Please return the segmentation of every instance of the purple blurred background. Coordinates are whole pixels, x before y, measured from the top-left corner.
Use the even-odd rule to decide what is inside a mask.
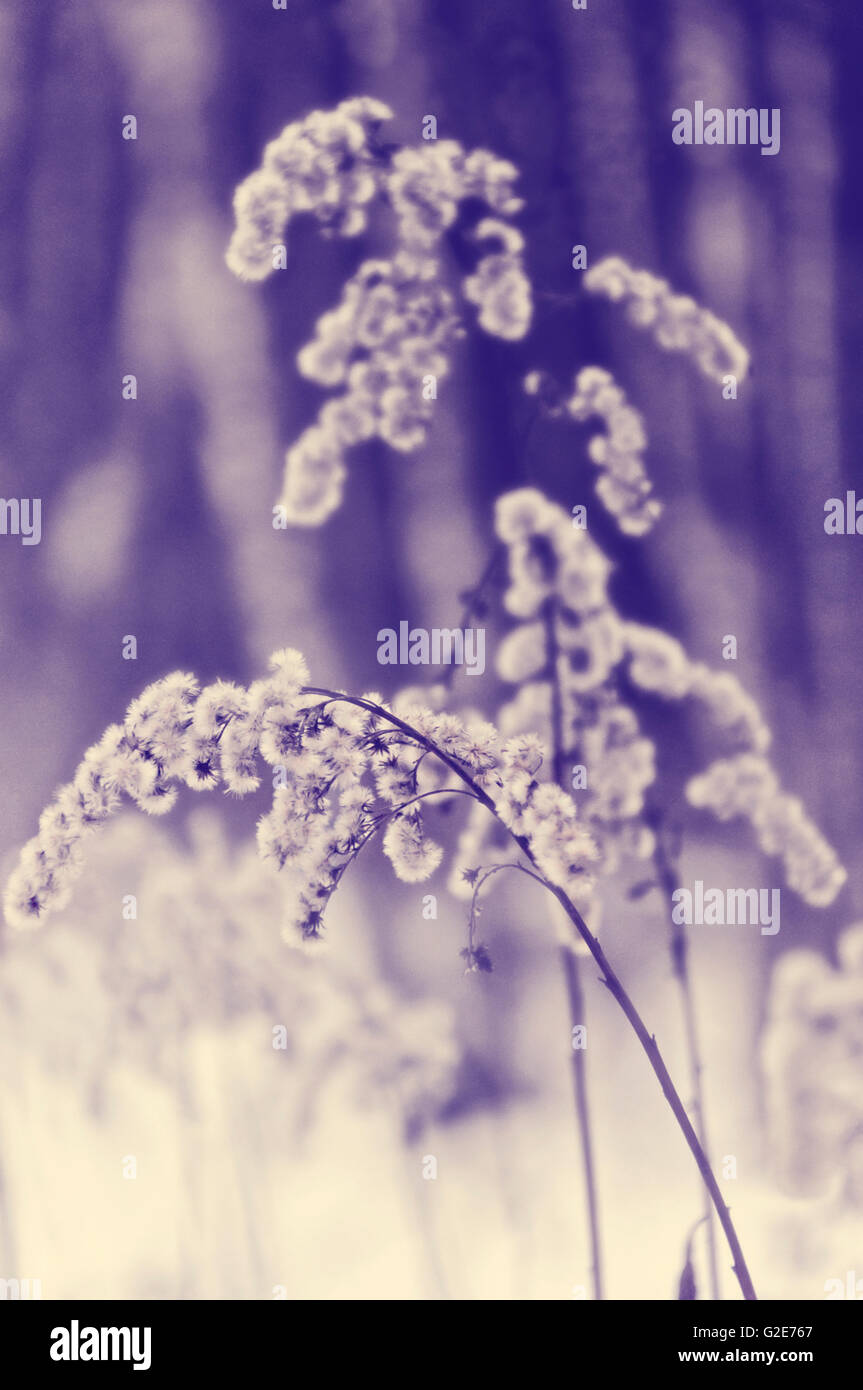
[[[3,5],[0,11],[0,295],[3,495],[43,498],[43,539],[38,547],[0,537],[0,660],[2,673],[0,862],[7,871],[56,785],[149,680],[178,666],[209,678],[254,679],[273,648],[299,646],[317,683],[382,688],[376,632],[403,619],[428,627],[456,623],[460,592],[482,572],[488,553],[492,499],[528,477],[565,506],[590,498],[594,478],[576,432],[541,423],[520,448],[529,407],[519,385],[530,368],[571,373],[595,361],[613,371],[647,419],[647,468],[667,509],[647,542],[622,540],[595,508],[596,536],[618,563],[618,605],[630,616],[667,628],[699,659],[717,664],[723,634],[739,638],[738,673],[774,728],[774,760],[785,782],[839,850],[850,884],[831,909],[816,914],[789,897],[772,957],[793,944],[826,950],[860,911],[861,671],[857,594],[863,581],[863,540],[824,535],[825,500],[857,485],[863,397],[856,384],[861,346],[860,13],[853,0],[592,0],[584,13],[562,0],[87,0],[58,6]],[[519,220],[537,298],[531,336],[513,346],[472,333],[456,359],[427,447],[397,457],[377,442],[354,455],[343,508],[319,531],[272,529],[284,450],[313,418],[321,393],[298,378],[294,356],[357,262],[382,250],[375,237],[322,243],[310,225],[292,228],[288,268],[257,287],[235,281],[224,264],[234,188],[286,122],[357,93],[384,99],[396,112],[392,139],[417,140],[423,116],[434,113],[441,135],[509,157],[528,203]],[[475,1192],[503,1151],[516,1165],[508,1210],[513,1230],[536,1243],[526,1296],[568,1297],[549,1249],[555,1245],[553,1210],[538,1216],[535,1156],[505,1098],[540,1094],[533,1122],[566,1153],[571,1117],[552,1121],[566,1066],[544,1075],[551,1026],[544,1012],[560,987],[539,941],[521,928],[522,890],[500,909],[495,977],[466,996],[456,954],[463,938],[463,910],[450,903],[434,929],[374,859],[359,869],[353,910],[337,923],[363,944],[350,948],[400,995],[438,993],[454,1002],[468,1057],[449,1122],[494,1113],[517,1137],[461,1128],[464,1190]],[[666,1162],[691,1178],[649,1086],[652,1082],[603,998],[592,999],[600,1042],[615,1059],[598,1099],[601,1170],[620,1239],[614,1293],[668,1296],[687,1222],[676,1223],[672,1194],[655,1191],[655,1173]],[[569,248],[583,242],[592,261],[615,253],[664,277],[730,323],[752,354],[752,374],[739,401],[723,401],[688,362],[660,351],[611,306],[581,293]],[[752,1063],[764,993],[764,941],[696,949],[696,967],[718,983],[704,1015],[719,1151],[751,1154],[751,1170],[765,1165]],[[781,108],[779,157],[762,158],[756,148],[680,148],[670,142],[671,110],[695,102]],[[638,904],[607,938],[659,1016],[672,1008],[660,926],[646,939],[650,914]],[[180,1286],[162,1268],[148,1285],[107,1263],[82,1290],[60,1253],[56,1291],[169,1295]],[[258,806],[219,800],[217,811],[236,842],[250,835]],[[742,830],[715,830],[716,868],[746,855],[759,862]],[[478,1242],[486,1251],[508,1246],[500,1214],[476,1213]],[[323,1296],[357,1296],[363,1259]],[[655,1205],[655,1235],[630,1236],[647,1195]],[[485,1297],[483,1268],[450,1292]],[[667,723],[673,758],[697,737]],[[390,1296],[403,1277],[396,1261],[379,1275]],[[671,1249],[655,1256],[668,1200]],[[122,116],[137,116],[138,140],[121,139]],[[122,637],[139,639],[137,661],[121,659]],[[120,381],[138,376],[137,401],[123,401]],[[482,705],[495,707],[494,675],[483,681]],[[571,1224],[581,1218],[575,1157]],[[255,1296],[227,1281],[212,1296]]]

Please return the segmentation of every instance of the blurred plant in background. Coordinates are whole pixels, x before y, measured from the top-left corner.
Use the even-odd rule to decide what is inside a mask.
[[[838,1204],[863,1210],[863,924],[849,927],[838,940],[836,968],[818,951],[790,950],[773,969],[762,1049],[762,1064],[766,1080],[771,1149],[777,1174],[788,1189],[804,1197],[829,1193]]]
[[[351,970],[328,953],[288,949],[280,935],[286,908],[284,885],[275,869],[262,863],[253,846],[232,849],[214,812],[199,809],[189,817],[185,847],[148,819],[122,815],[90,844],[79,892],[45,937],[19,936],[6,953],[0,986],[0,1055],[4,1086],[0,1131],[17,1177],[9,1195],[18,1197],[29,1166],[24,1138],[33,1122],[27,1111],[39,1089],[39,1072],[55,1079],[86,1113],[81,1122],[113,1136],[119,1130],[144,1171],[122,1175],[144,1181],[153,1145],[150,1110],[154,1088],[171,1102],[162,1124],[179,1151],[184,1245],[172,1280],[169,1261],[157,1272],[163,1296],[204,1297],[209,1284],[200,1259],[208,1240],[202,1184],[225,1181],[241,1209],[232,1236],[235,1257],[248,1250],[254,1258],[244,1296],[267,1297],[281,1257],[272,1219],[256,1195],[255,1175],[266,1155],[297,1164],[334,1103],[362,1117],[376,1116],[382,1146],[412,1148],[458,1091],[461,1054],[449,1008],[435,1001],[398,999],[358,963]],[[15,1208],[10,1202],[2,1252],[4,1267],[16,1268]],[[97,1165],[97,1187],[120,1178],[120,1152],[109,1165]],[[38,1197],[56,1222],[64,1183]],[[409,1204],[404,1220],[415,1219],[408,1186],[400,1199]]]

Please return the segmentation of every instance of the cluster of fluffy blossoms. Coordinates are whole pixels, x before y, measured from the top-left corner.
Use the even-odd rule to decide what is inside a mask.
[[[549,884],[562,888],[580,911],[588,908],[596,881],[592,871],[600,853],[572,798],[542,778],[547,748],[540,736],[531,730],[513,730],[509,735],[471,711],[458,717],[442,710],[447,691],[441,686],[428,690],[413,688],[403,691],[394,703],[394,710],[422,736],[468,770],[472,781],[492,803],[494,816],[484,804],[473,804],[469,824],[478,819],[506,851],[504,857],[514,859],[513,836],[517,837]],[[400,752],[389,750],[397,761],[376,778],[379,795],[390,800],[412,794],[449,794],[458,787],[458,781],[421,754],[418,761],[415,748],[409,746]],[[460,854],[453,876],[458,897],[470,897],[477,867],[493,863],[493,855],[471,860],[468,865]],[[401,818],[391,825],[386,835],[397,842],[403,835]],[[410,865],[393,861],[400,878],[411,878]],[[433,868],[441,862],[442,850],[436,845]],[[474,837],[468,829],[460,844]]]
[[[87,1103],[110,1085],[118,1063],[159,1078],[184,1098],[206,1106],[196,1087],[197,1044],[225,1049],[236,1063],[248,1101],[275,1122],[268,1132],[284,1143],[299,1121],[307,1121],[309,1086],[318,1097],[340,1076],[360,1105],[398,1103],[406,1124],[413,1125],[438,1109],[453,1093],[460,1056],[450,1010],[432,999],[402,1000],[382,985],[345,972],[331,955],[318,960],[282,947],[278,935],[285,908],[285,892],[278,873],[265,871],[253,844],[231,845],[214,808],[198,806],[188,820],[183,846],[149,818],[119,815],[90,845],[79,893],[38,951],[7,949],[0,979],[0,1070],[5,1084],[15,1087],[14,1060],[24,1052],[86,1094]],[[137,897],[139,931],[119,919],[118,904],[132,890]],[[272,1046],[273,1024],[284,1026],[291,1068],[269,1065],[281,1056]],[[46,1033],[45,1017],[53,1019],[56,1029]]]
[[[527,487],[502,496],[497,502],[496,533],[507,548],[509,579],[504,605],[519,621],[498,647],[497,670],[503,679],[519,687],[517,695],[501,709],[496,722],[505,736],[535,728],[552,747],[556,741],[568,771],[575,764],[586,769],[587,787],[576,792],[586,827],[600,848],[599,872],[615,872],[623,856],[649,857],[655,849],[654,834],[643,818],[645,792],[655,779],[655,748],[642,734],[628,689],[675,701],[691,698],[698,702],[731,751],[689,782],[685,793],[692,806],[708,809],[722,821],[738,815],[749,819],[763,852],[782,858],[789,885],[807,902],[818,907],[831,903],[847,877],[835,854],[806,814],[801,802],[783,791],[765,755],[771,735],[756,704],[734,675],[691,660],[681,644],[665,632],[622,619],[607,594],[610,563],[584,530],[539,491]],[[461,845],[461,859],[477,861],[485,829],[475,817]]]
[[[523,238],[508,220],[523,207],[513,190],[517,169],[483,149],[468,152],[456,141],[433,141],[399,149],[380,143],[379,130],[393,112],[372,98],[357,98],[289,125],[265,150],[262,166],[239,186],[235,198],[236,229],[227,254],[228,266],[242,278],[260,280],[271,273],[290,217],[311,212],[329,234],[352,237],[365,231],[372,203],[378,200],[390,207],[395,224],[395,249],[391,258],[365,262],[346,284],[340,303],[318,320],[312,340],[298,353],[299,371],[322,386],[341,389],[287,453],[281,506],[286,524],[318,526],[340,505],[346,473],[343,459],[350,448],[376,437],[400,452],[412,452],[424,443],[439,382],[447,374],[455,340],[463,331],[454,296],[443,284],[444,237],[458,225],[464,247],[472,249],[475,266],[460,284],[463,297],[477,309],[478,323],[485,332],[510,341],[524,337],[532,318],[531,288],[522,263]]]
[[[575,791],[583,826],[597,849],[592,862],[595,873],[610,875],[625,857],[648,858],[655,846],[654,836],[642,821],[645,792],[656,776],[654,743],[642,735],[635,712],[621,702],[613,676],[626,655],[626,627],[611,603],[607,591],[612,565],[584,528],[537,490],[526,487],[504,495],[496,502],[495,531],[507,552],[509,582],[504,597],[504,608],[519,621],[498,646],[496,671],[506,681],[518,687],[518,693],[501,707],[496,720],[503,736],[525,738],[532,729],[565,760],[566,776],[575,761],[588,769],[587,788]],[[503,861],[507,847],[490,839],[488,827],[475,812],[462,836],[450,887],[465,897],[460,875],[469,863]],[[556,719],[553,707],[555,689],[561,703]],[[545,777],[552,774],[551,762],[546,761]]]
[[[234,195],[235,230],[226,255],[229,268],[243,280],[263,280],[275,269],[274,249],[283,244],[288,223],[298,214],[312,214],[327,234],[353,237],[366,230],[369,205],[378,193],[379,175],[377,136],[381,126],[393,114],[384,103],[365,97],[345,101],[332,111],[316,110],[303,119],[289,124],[265,147],[261,167],[239,184]]]
[[[273,655],[270,675],[246,688],[221,681],[201,689],[193,677],[179,672],[151,684],[130,707],[124,723],[112,726],[86,754],[72,782],[61,788],[40,819],[38,834],[25,847],[5,893],[5,916],[12,927],[32,927],[45,913],[64,905],[81,870],[86,835],[118,809],[124,794],[143,810],[158,815],[171,808],[181,785],[201,791],[222,784],[227,792],[245,796],[261,784],[263,763],[272,769],[273,804],[257,825],[259,855],[288,873],[293,923],[307,940],[320,935],[324,911],[344,872],[363,846],[382,829],[384,850],[399,878],[407,882],[425,881],[439,866],[443,850],[426,835],[422,812],[428,794],[450,796],[460,786],[518,838],[546,879],[583,901],[592,884],[585,867],[598,855],[590,835],[581,827],[572,798],[536,780],[543,754],[535,736],[503,739],[492,725],[476,717],[460,719],[406,696],[390,711],[376,693],[359,699],[307,690],[308,672],[300,654],[290,649]]]
[[[631,681],[646,691],[674,701],[690,697],[699,703],[733,750],[687,782],[686,797],[692,806],[708,810],[720,820],[747,818],[763,853],[780,858],[790,887],[811,906],[823,907],[832,903],[848,877],[836,854],[808,816],[800,799],[784,791],[766,755],[772,737],[757,705],[731,672],[716,672],[702,663],[692,661],[679,641],[660,631],[629,623],[625,625],[630,656],[628,672]]]
[[[314,424],[303,432],[288,452],[281,501],[287,523],[310,526],[319,525],[340,505],[347,473],[344,460],[347,449],[377,437],[398,452],[412,452],[424,443],[437,392],[437,385],[449,372],[453,344],[462,331],[452,294],[409,254],[400,251],[391,261],[365,261],[345,287],[339,305],[318,320],[314,338],[298,354],[300,373],[325,387],[342,387],[342,393],[324,404]]]
[[[521,339],[529,330],[532,314],[532,299],[530,282],[523,269],[524,240],[520,232],[499,217],[486,217],[481,220],[473,231],[473,239],[483,249],[474,273],[462,280],[462,292],[467,300],[478,307],[478,324],[489,334],[510,341]]]
[[[761,1062],[766,1091],[768,1128],[779,1175],[795,1192],[811,1195],[833,1188],[835,1194],[856,1206],[863,1207],[863,923],[847,928],[837,942],[837,968],[818,952],[799,949],[787,952],[777,963],[771,979],[766,1020],[761,1045]]]
[[[717,760],[706,771],[688,782],[687,796],[692,805],[710,810],[720,821],[742,816],[749,820],[761,849],[767,854],[781,857],[790,887],[812,906],[826,906],[833,902],[848,877],[836,854],[809,818],[801,799],[783,791],[768,760],[755,753],[741,753],[731,758]]]
[[[739,381],[744,380],[749,368],[749,354],[729,326],[690,297],[675,293],[667,281],[647,271],[635,269],[620,257],[612,256],[604,259],[586,271],[583,282],[587,290],[623,304],[631,322],[650,331],[658,344],[666,350],[682,352],[691,358],[706,376],[722,384],[724,376],[732,375]]]
[[[642,461],[647,439],[643,416],[627,400],[625,393],[607,370],[591,366],[580,370],[575,377],[571,396],[566,401],[548,375],[538,372],[529,373],[524,383],[526,393],[536,397],[544,414],[558,417],[566,415],[580,423],[597,416],[604,422],[604,432],[593,436],[588,443],[588,456],[601,471],[594,490],[624,535],[642,536],[652,528],[663,510],[661,504],[651,496],[652,485]]]

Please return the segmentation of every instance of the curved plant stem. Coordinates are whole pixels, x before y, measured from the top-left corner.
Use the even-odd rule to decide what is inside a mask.
[[[757,1297],[731,1217],[701,1143],[665,1065],[655,1038],[647,1029],[637,1010],[599,945],[562,889],[550,884],[549,889],[557,898],[586,943],[602,973],[601,978],[625,1014],[648,1059],[693,1156],[710,1195],[733,1257],[733,1269],[745,1299],[754,1301]]]
[[[634,1003],[607,958],[601,946],[564,890],[546,879],[532,854],[529,842],[525,837],[508,831],[547,889],[557,900],[577,933],[585,943],[601,972],[600,979],[616,1001],[627,1019],[647,1058],[708,1190],[733,1258],[733,1269],[745,1300],[755,1300],[757,1296],[733,1222],[703,1148],[666,1066],[655,1038],[648,1030]],[[306,687],[303,693],[322,697],[326,700],[349,703],[398,728],[420,746],[431,752],[463,782],[497,820],[494,802],[461,763],[396,715],[371,701],[316,687]]]
[[[513,869],[519,871],[545,886],[545,880],[538,875],[517,862],[497,864],[479,874],[474,884],[470,907],[468,930],[468,949],[473,950],[475,942],[476,919],[478,914],[478,902],[480,890],[489,879],[498,873],[508,869]]]

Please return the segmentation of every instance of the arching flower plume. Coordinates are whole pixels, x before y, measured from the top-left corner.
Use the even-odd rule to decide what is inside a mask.
[[[61,788],[40,819],[38,834],[26,845],[6,890],[4,908],[9,925],[24,929],[67,902],[81,867],[87,834],[118,809],[123,793],[145,812],[161,814],[173,805],[181,785],[198,791],[223,784],[226,791],[243,796],[260,785],[262,763],[272,768],[273,804],[257,825],[259,855],[287,872],[293,896],[295,924],[306,939],[321,934],[325,909],[343,874],[366,843],[382,831],[382,847],[399,879],[411,883],[426,880],[439,866],[444,851],[426,835],[422,802],[436,790],[465,791],[525,843],[545,880],[566,890],[577,903],[588,900],[593,881],[587,869],[598,853],[589,833],[581,826],[573,799],[537,782],[538,761],[533,743],[503,739],[492,725],[474,716],[461,719],[411,701],[406,708],[411,723],[392,713],[377,694],[355,698],[307,689],[308,672],[300,654],[290,649],[273,655],[270,675],[246,689],[220,681],[201,690],[193,677],[178,672],[152,684],[131,704],[123,725],[114,725],[85,755],[72,782]],[[432,791],[420,791],[421,768],[430,760],[439,766]]]
[[[541,411],[549,417],[567,416],[580,423],[597,416],[604,423],[604,432],[593,436],[588,443],[588,456],[601,472],[596,484],[596,494],[624,534],[639,537],[650,531],[662,512],[662,504],[651,496],[652,486],[643,461],[643,454],[648,442],[643,416],[630,403],[610,372],[598,367],[584,367],[576,375],[571,396],[565,400],[563,393],[546,373],[532,372],[524,379],[525,392],[537,398]]]
[[[619,256],[609,256],[598,262],[585,272],[584,285],[587,290],[624,305],[627,316],[632,323],[649,331],[658,345],[669,351],[681,352],[691,358],[706,377],[721,383],[726,375],[733,375],[739,383],[749,371],[749,353],[728,325],[689,296],[675,293],[668,282],[648,271],[635,269]]]
[[[236,228],[227,253],[228,266],[243,279],[262,280],[276,268],[290,221],[300,213],[315,216],[326,236],[356,237],[366,230],[375,202],[389,209],[395,247],[390,258],[365,261],[348,281],[338,304],[319,318],[311,341],[300,350],[297,361],[302,374],[326,388],[341,388],[287,452],[281,506],[286,524],[317,526],[340,505],[346,475],[345,454],[356,445],[376,437],[399,452],[411,453],[424,443],[438,393],[464,325],[455,294],[446,282],[445,238],[455,234],[475,269],[461,280],[461,293],[485,333],[511,341],[524,337],[532,319],[532,295],[522,261],[523,239],[509,220],[523,205],[514,192],[516,167],[484,150],[467,151],[457,140],[437,140],[401,148],[381,142],[380,130],[393,114],[384,104],[366,96],[341,103],[334,111],[316,111],[289,126],[265,148],[262,165],[239,186],[235,198]]]

